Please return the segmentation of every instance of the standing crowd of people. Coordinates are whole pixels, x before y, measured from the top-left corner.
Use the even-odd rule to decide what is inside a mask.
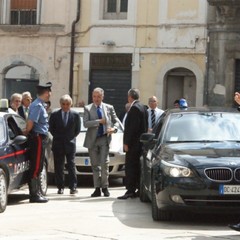
[[[67,93],[60,98],[60,109],[49,114],[51,104],[50,100],[52,83],[48,82],[49,83],[37,85],[37,97],[32,103],[32,97],[30,92],[25,92],[21,94],[15,93],[11,96],[10,103],[10,109],[26,119],[26,129],[23,133],[28,136],[30,167],[30,173],[29,186],[30,202],[35,202],[44,203],[49,200],[41,194],[40,187],[40,181],[39,177],[42,170],[45,159],[45,152],[48,139],[48,133],[50,132],[52,136],[52,150],[54,159],[55,179],[58,194],[63,194],[65,189],[64,168],[66,159],[67,168],[69,177],[69,184],[70,194],[77,194],[77,178],[75,166],[76,138],[81,129],[81,121],[78,113],[71,109],[73,103],[71,98]],[[106,197],[110,197],[109,186],[109,148],[113,133],[117,133],[119,126],[118,118],[113,106],[104,102],[104,89],[97,87],[92,92],[92,103],[84,106],[83,125],[87,130],[83,146],[88,149],[93,175],[93,179],[94,191],[90,197],[98,197],[102,195]],[[158,108],[158,100],[156,96],[151,96],[148,100],[148,107],[140,102],[140,90],[133,88],[128,91],[127,96],[128,101],[125,106],[126,111],[120,118],[124,126],[123,143],[123,148],[126,154],[125,173],[125,178],[126,192],[123,196],[119,196],[118,199],[134,198],[139,196],[140,164],[140,157],[142,153],[142,146],[140,142],[140,137],[142,133],[148,132],[152,131],[161,115],[164,111]],[[179,107],[187,107],[187,103],[185,99],[181,99],[174,102],[174,106]]]

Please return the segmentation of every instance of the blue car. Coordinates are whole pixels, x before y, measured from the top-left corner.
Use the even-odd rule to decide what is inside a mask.
[[[26,126],[26,121],[21,117],[17,114],[12,111],[9,111],[8,108],[1,106],[1,99],[0,102],[0,213],[5,211],[7,204],[8,196],[13,190],[18,189],[22,186],[28,183],[29,177],[29,166],[30,162],[28,156],[27,137],[22,134],[22,133]],[[47,189],[47,161],[41,174],[40,181],[41,191],[43,195],[46,195]]]

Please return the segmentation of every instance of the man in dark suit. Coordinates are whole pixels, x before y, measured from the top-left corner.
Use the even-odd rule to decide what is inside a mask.
[[[138,193],[135,191],[139,189],[140,173],[140,158],[142,151],[142,145],[140,142],[140,138],[141,134],[147,132],[148,128],[148,115],[146,106],[145,106],[139,102],[140,93],[138,89],[130,89],[128,92],[128,101],[131,105],[127,116],[125,121],[124,138],[124,149],[126,153],[126,159],[125,172],[126,176],[125,180],[127,192],[122,196],[118,197],[118,199],[124,199],[137,197]]]
[[[109,174],[109,145],[111,141],[111,134],[117,132],[118,127],[118,123],[116,114],[113,106],[102,102],[104,97],[104,90],[100,88],[95,88],[92,93],[92,97],[93,103],[90,104],[84,107],[84,126],[87,130],[84,143],[84,147],[88,148],[93,174],[93,178],[95,190],[91,195],[91,197],[97,197],[101,196],[101,192],[100,188],[102,188],[102,191],[105,197],[109,197],[110,195],[108,188],[109,184],[108,180]]]
[[[23,118],[27,120],[29,112],[29,108],[32,101],[32,97],[30,92],[26,91],[28,92],[23,92],[22,95],[22,104],[18,109],[18,114],[23,117]]]
[[[52,148],[54,159],[55,177],[56,183],[58,190],[58,194],[64,194],[64,168],[65,158],[66,156],[69,181],[70,194],[77,194],[77,179],[74,158],[75,160],[76,144],[76,138],[80,131],[81,126],[79,114],[76,112],[70,109],[72,105],[72,98],[68,95],[63,95],[60,99],[60,103],[61,109],[56,111],[51,114],[49,121],[49,130],[53,137]]]

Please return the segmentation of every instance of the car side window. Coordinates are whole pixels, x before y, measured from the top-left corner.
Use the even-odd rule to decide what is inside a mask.
[[[14,121],[17,127],[18,131],[18,135],[22,134],[23,132],[26,128],[26,121],[21,117],[17,115],[14,115]]]
[[[5,127],[4,123],[3,118],[0,118],[0,143],[2,143],[6,138],[5,129],[4,125]]]

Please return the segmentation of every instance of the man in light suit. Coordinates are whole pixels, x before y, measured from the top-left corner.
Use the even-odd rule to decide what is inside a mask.
[[[61,109],[53,112],[50,117],[49,122],[49,130],[53,137],[52,148],[54,159],[55,177],[56,183],[58,190],[58,194],[64,194],[64,170],[65,158],[66,156],[69,181],[70,194],[77,194],[77,179],[74,158],[75,160],[76,144],[76,138],[80,131],[81,125],[80,120],[79,113],[76,112],[70,109],[72,105],[72,98],[67,94],[60,97],[60,103]]]
[[[101,196],[101,192],[100,188],[102,188],[102,191],[105,197],[109,197],[110,195],[108,188],[109,184],[108,180],[109,176],[109,147],[111,139],[111,134],[117,132],[118,126],[117,116],[113,106],[105,103],[103,103],[104,94],[104,90],[100,88],[95,88],[92,93],[92,103],[84,107],[84,118],[83,116],[84,126],[87,130],[84,142],[84,147],[88,148],[91,163],[93,174],[93,179],[95,190],[91,195],[91,197],[97,197]]]

